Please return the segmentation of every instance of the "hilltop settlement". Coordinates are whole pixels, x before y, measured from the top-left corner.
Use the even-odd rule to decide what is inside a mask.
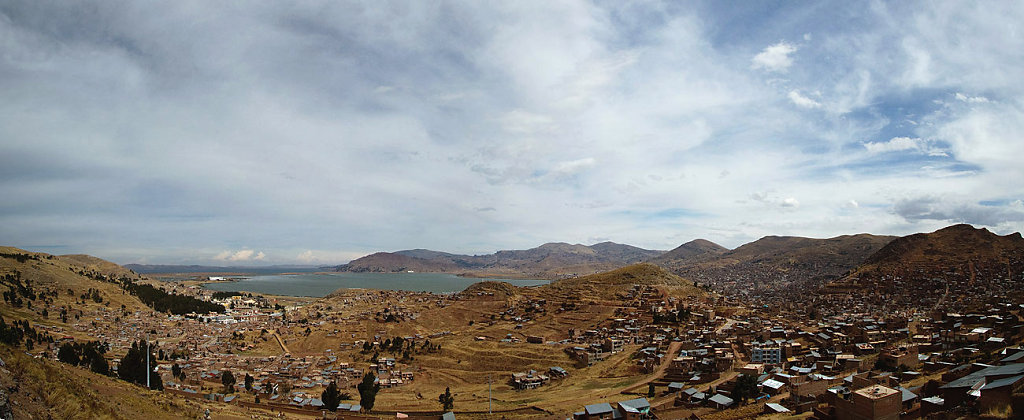
[[[447,294],[366,289],[340,289],[321,299],[210,291],[201,284],[232,276],[219,273],[190,273],[158,279],[93,257],[78,255],[59,256],[0,247],[0,418],[250,418],[354,418],[738,419],[742,418],[875,419],[1024,418],[1024,241],[1019,234],[1001,236],[965,224],[904,237],[856,235],[825,239],[770,237],[730,250],[700,239],[665,253],[610,243],[591,246],[560,244],[480,256],[463,256],[424,250],[374,254],[334,269],[367,272],[435,271],[467,275],[551,279],[549,284],[527,288],[490,280]]]

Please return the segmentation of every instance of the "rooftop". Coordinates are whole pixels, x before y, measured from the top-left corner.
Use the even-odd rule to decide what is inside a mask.
[[[871,399],[877,399],[886,397],[894,394],[899,393],[899,391],[885,386],[879,385],[874,385],[855,391],[855,393]]]

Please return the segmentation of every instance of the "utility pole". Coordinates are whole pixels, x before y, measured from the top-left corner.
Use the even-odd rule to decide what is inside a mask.
[[[149,341],[148,343],[149,336],[147,332],[146,337],[146,379],[147,389],[151,389],[149,368],[150,362],[150,358]]]
[[[488,411],[489,417],[492,413],[491,400],[491,384],[492,380],[491,378],[491,374],[489,374],[488,377]]]

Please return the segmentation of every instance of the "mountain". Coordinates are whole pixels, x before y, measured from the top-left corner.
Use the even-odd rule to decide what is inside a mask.
[[[610,270],[658,256],[661,252],[610,242],[604,242],[590,246],[564,243],[548,243],[528,250],[503,250],[493,254],[470,256],[420,249],[392,252],[380,252],[356,259],[347,264],[337,267],[337,271],[366,272],[392,272],[411,271],[456,273],[476,276],[527,277],[556,278],[560,276],[595,273]]]
[[[684,245],[651,261],[685,278],[704,284],[711,284],[719,291],[732,292],[755,297],[799,290],[800,286],[817,284],[843,276],[896,237],[859,234],[823,239],[783,236],[768,236],[729,251],[724,251],[713,243],[693,242]]]
[[[1008,297],[1018,300],[1024,292],[1024,238],[1018,233],[1001,236],[984,229],[965,224],[958,224],[929,233],[920,233],[898,238],[876,252],[849,274],[824,286],[825,294],[861,294],[884,303],[936,308],[957,311],[978,309],[993,297]]]
[[[930,233],[920,233],[907,236],[894,240],[866,260],[860,270],[872,269],[886,271],[908,266],[926,266],[947,267],[951,265],[961,265],[965,262],[1000,264],[1012,259],[1024,256],[1024,240],[1019,232],[1003,236],[996,235],[984,228],[976,228],[967,224],[958,224]]]
[[[703,258],[709,255],[719,255],[728,252],[728,249],[708,240],[700,239],[696,239],[683,244],[648,261],[663,267],[677,267],[693,261],[698,258]]]
[[[460,271],[460,266],[441,256],[436,259],[429,259],[411,256],[401,253],[406,251],[401,251],[395,253],[379,252],[365,256],[339,267],[338,271],[363,272],[403,272],[407,271],[428,272],[438,272],[447,273]]]

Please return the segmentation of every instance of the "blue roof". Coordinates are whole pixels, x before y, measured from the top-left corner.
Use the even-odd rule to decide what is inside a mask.
[[[601,403],[589,405],[585,405],[585,412],[589,415],[594,415],[606,413],[611,413],[613,410],[610,404],[605,402],[606,403]]]
[[[455,414],[452,412],[447,412],[442,415],[442,420],[455,420],[456,418]]]

